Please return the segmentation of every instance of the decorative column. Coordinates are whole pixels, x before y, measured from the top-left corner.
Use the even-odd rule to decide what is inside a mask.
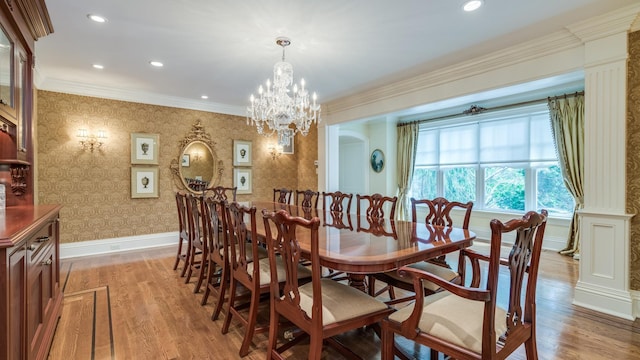
[[[568,27],[570,31],[584,42],[585,99],[585,157],[584,180],[585,208],[580,212],[581,236],[579,279],[575,289],[574,304],[628,319],[634,319],[633,302],[629,287],[630,218],[635,214],[626,214],[626,94],[628,47],[628,32],[639,11],[640,7],[632,6]]]

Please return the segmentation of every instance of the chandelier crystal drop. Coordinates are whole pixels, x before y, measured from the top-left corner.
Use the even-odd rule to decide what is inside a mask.
[[[273,81],[267,80],[264,87],[259,85],[257,98],[252,94],[250,98],[251,103],[247,110],[247,124],[255,125],[259,134],[267,136],[277,133],[278,144],[282,146],[289,146],[295,134],[300,132],[304,137],[309,133],[311,123],[317,123],[321,121],[320,114],[321,107],[317,102],[317,96],[314,91],[310,101],[309,92],[305,87],[304,79],[301,79],[300,84],[293,84],[293,68],[291,64],[285,61],[285,47],[291,44],[290,39],[283,37],[276,38],[276,44],[282,47],[282,60],[274,65]]]

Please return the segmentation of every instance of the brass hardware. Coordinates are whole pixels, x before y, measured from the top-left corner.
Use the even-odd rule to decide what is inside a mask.
[[[41,243],[49,241],[50,238],[47,236],[41,236],[43,237],[38,237],[36,241],[40,243]]]
[[[51,259],[47,259],[47,260],[42,262],[43,267],[44,266],[48,266],[52,264],[52,260]]]
[[[34,251],[37,247],[35,245],[31,244],[29,245],[28,245],[27,249],[31,251]]]

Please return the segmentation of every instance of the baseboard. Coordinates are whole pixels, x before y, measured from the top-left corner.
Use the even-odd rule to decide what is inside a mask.
[[[579,306],[587,308],[604,313],[630,320],[635,320],[635,314],[634,309],[637,308],[637,299],[633,298],[631,293],[627,291],[622,291],[583,283],[579,281],[575,288],[573,304]]]
[[[126,237],[86,241],[71,243],[64,243],[60,244],[60,258],[64,259],[66,258],[122,252],[133,250],[173,245],[177,244],[178,232],[167,232],[169,233],[150,234]]]

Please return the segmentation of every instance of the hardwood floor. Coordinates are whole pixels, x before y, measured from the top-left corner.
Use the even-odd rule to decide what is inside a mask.
[[[207,305],[200,306],[202,292],[194,294],[194,279],[187,285],[177,271],[172,270],[175,253],[174,246],[154,249],[91,257],[62,260],[62,274],[65,297],[62,314],[49,356],[50,360],[85,359],[239,359],[238,352],[242,339],[240,325],[233,320],[228,335],[222,335],[220,331],[225,313],[215,322],[210,320],[214,300],[211,296]],[[640,323],[604,315],[572,305],[573,287],[577,279],[577,263],[571,259],[548,251],[543,253],[538,289],[537,341],[540,359],[640,359]],[[354,331],[341,337],[341,341],[366,359],[379,359],[379,340],[371,329]],[[249,354],[244,359],[264,359],[268,333],[256,335]],[[401,348],[416,359],[429,359],[429,350],[400,339]],[[292,348],[287,354],[292,359],[306,359],[306,350],[303,344]],[[325,347],[323,359],[342,359],[340,355],[331,348]],[[524,350],[520,349],[508,359],[525,359]],[[268,317],[268,306],[260,310],[264,320]]]

